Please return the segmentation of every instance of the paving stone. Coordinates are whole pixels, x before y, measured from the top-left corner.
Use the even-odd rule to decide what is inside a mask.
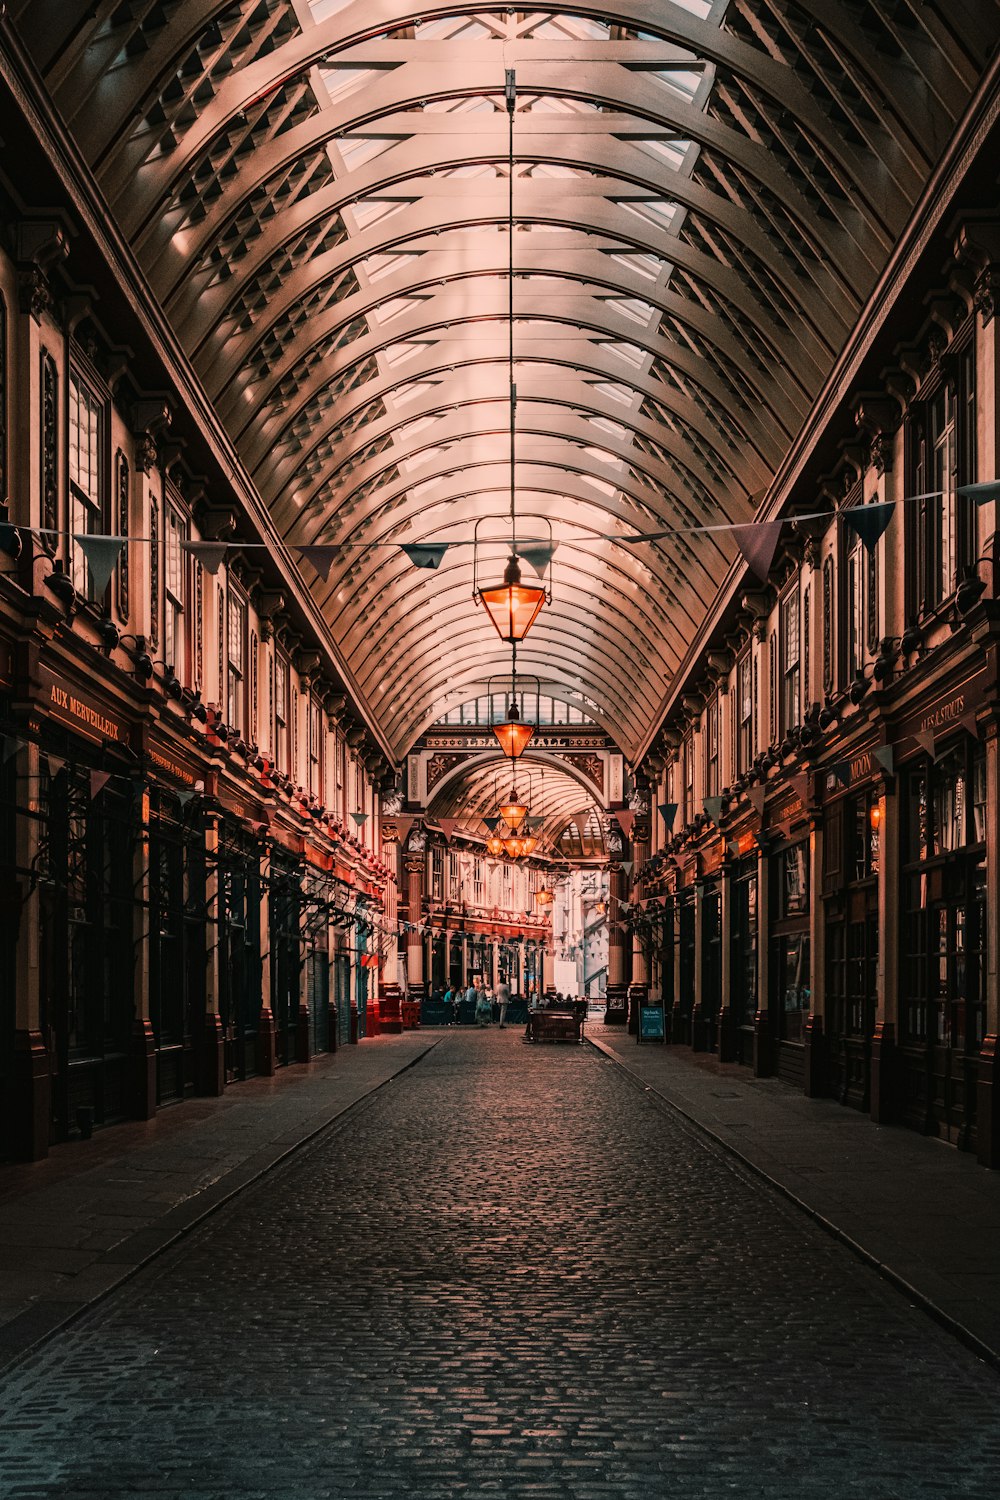
[[[42,1500],[124,1500],[144,1493],[169,1500],[451,1497],[495,1495],[553,1500],[706,1500],[727,1494],[785,1500],[915,1500],[993,1496],[1000,1438],[994,1421],[1000,1378],[807,1218],[651,1102],[591,1048],[524,1048],[515,1032],[457,1032],[357,1112],[233,1200],[0,1382],[0,1494]]]

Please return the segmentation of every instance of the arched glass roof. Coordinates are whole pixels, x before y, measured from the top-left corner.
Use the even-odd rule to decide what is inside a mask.
[[[472,596],[472,548],[455,545],[435,572],[413,569],[397,543],[466,541],[482,516],[487,567],[502,566],[507,483],[506,265],[508,172],[504,69],[515,69],[515,368],[518,397],[518,510],[555,534],[554,593],[522,651],[522,669],[600,706],[594,715],[628,754],[643,741],[734,551],[727,532],[700,530],[629,546],[633,533],[746,521],[776,473],[984,68],[998,29],[997,0],[601,0],[529,11],[401,0],[16,0],[10,9],[66,121],[288,544],[349,543],[325,580],[302,567],[355,682],[399,755],[456,701],[478,697],[509,659]]]

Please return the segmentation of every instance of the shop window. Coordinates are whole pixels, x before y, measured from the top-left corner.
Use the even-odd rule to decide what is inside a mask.
[[[186,624],[189,592],[188,556],[180,545],[189,538],[188,522],[174,505],[166,504],[164,518],[164,552],[165,618],[163,652],[165,662],[172,667],[182,681],[187,681],[189,670]]]
[[[717,796],[720,788],[720,746],[719,742],[720,722],[719,695],[715,695],[707,705],[705,724],[706,768],[706,796]]]
[[[276,653],[274,665],[274,732],[273,736],[274,754],[274,762],[278,771],[287,774],[289,769],[288,757],[289,743],[288,727],[289,669],[287,659]]]
[[[309,701],[309,779],[310,790],[322,803],[324,791],[324,731],[322,706],[314,700]]]
[[[91,573],[82,549],[73,537],[105,533],[105,487],[103,446],[106,427],[106,405],[75,369],[69,377],[69,421],[68,430],[72,579],[77,592],[88,600],[98,602]]]
[[[439,846],[433,846],[431,852],[431,899],[439,902],[443,900],[444,871],[444,850]]]
[[[226,712],[228,726],[244,736],[246,730],[246,658],[247,604],[231,587],[228,604],[228,630],[226,692]]]
[[[909,491],[923,497],[910,508],[908,546],[912,560],[910,610],[916,614],[933,610],[952,594],[962,569],[970,565],[975,557],[975,513],[972,501],[958,496],[957,488],[975,478],[975,375],[974,346],[971,342],[953,358],[954,380],[944,380],[928,397],[913,406],[908,429]]]
[[[739,661],[737,668],[738,740],[738,772],[743,773],[749,770],[753,760],[754,750],[753,719],[753,693],[751,656],[749,649]]]
[[[876,554],[868,550],[854,533],[845,529],[845,538],[849,542],[844,573],[847,596],[846,603],[846,635],[848,680],[861,674],[865,661],[877,651],[879,633],[878,604],[878,567]]]
[[[878,874],[881,824],[881,802],[877,795],[870,791],[846,801],[845,810],[851,854],[848,870],[848,879],[856,881],[863,881]]]
[[[809,904],[807,847],[803,842],[791,847],[778,856],[779,869],[781,877],[779,895],[780,907],[782,918],[808,914]]]
[[[685,738],[683,746],[683,782],[684,804],[682,810],[683,822],[688,823],[694,816],[694,738],[692,733]]]
[[[801,622],[799,593],[797,586],[783,599],[781,606],[781,638],[782,704],[781,731],[785,733],[799,725],[801,717]]]

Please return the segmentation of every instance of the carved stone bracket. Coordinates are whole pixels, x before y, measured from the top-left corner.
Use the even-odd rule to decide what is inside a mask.
[[[861,393],[854,402],[854,414],[856,425],[867,436],[869,463],[881,474],[891,471],[893,459],[893,444],[888,440],[897,429],[901,418],[901,412],[898,402],[884,396]]]
[[[131,429],[136,440],[135,461],[137,470],[148,475],[155,469],[159,457],[156,436],[169,428],[172,420],[172,409],[165,399],[161,397],[139,399],[133,406],[131,416]]]
[[[980,220],[965,220],[960,227],[955,238],[955,254],[957,259],[970,264],[974,272],[973,304],[985,327],[995,316],[1000,295],[1000,222],[992,218]]]
[[[16,222],[13,227],[14,258],[17,264],[19,306],[22,312],[30,314],[37,322],[51,307],[53,299],[49,279],[50,270],[69,254],[69,236],[64,225],[55,219],[24,219]]]

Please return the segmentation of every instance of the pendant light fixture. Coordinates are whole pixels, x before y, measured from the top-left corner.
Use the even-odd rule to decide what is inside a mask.
[[[512,790],[511,795],[507,802],[500,805],[498,810],[503,820],[513,832],[517,831],[528,812],[528,806],[518,800],[516,791]]]
[[[509,508],[511,539],[511,553],[500,584],[489,588],[479,588],[474,580],[474,597],[486,610],[501,639],[512,644],[525,638],[548,596],[547,588],[522,582],[517,548],[516,497],[516,393],[514,355],[514,124],[516,101],[515,70],[505,69],[505,101],[508,114],[508,319],[509,441]]]

